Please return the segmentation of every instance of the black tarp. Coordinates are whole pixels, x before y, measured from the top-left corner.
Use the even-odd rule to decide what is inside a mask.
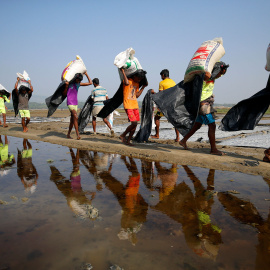
[[[17,95],[15,88],[12,92],[12,99],[13,105],[15,116],[16,117],[18,115],[19,111],[18,107],[19,103],[18,93]],[[23,86],[20,86],[18,90],[19,94],[24,88],[28,94],[28,99],[29,101],[32,95],[32,93],[31,89],[22,85]]]
[[[66,96],[67,95],[63,95],[63,92],[65,88],[65,81],[61,82],[53,95],[45,99],[46,104],[48,108],[48,112],[47,117],[49,117],[54,113],[61,103],[65,100]]]
[[[241,101],[230,109],[221,121],[220,127],[219,128],[224,131],[252,130],[254,129],[268,108],[270,104],[270,76],[269,76],[266,88],[263,89],[255,94],[249,98]]]
[[[152,95],[153,100],[164,115],[171,124],[184,136],[188,133],[193,126],[197,117],[199,109],[204,76],[205,74],[203,73],[199,75],[196,75],[192,81],[185,83],[182,81],[173,87]]]
[[[147,142],[149,137],[151,133],[152,125],[153,105],[153,103],[152,98],[153,94],[151,94],[151,88],[146,94],[144,98],[142,103],[141,114],[141,123],[140,128],[135,137],[133,140],[137,142]]]
[[[119,87],[114,96],[110,99],[108,99],[106,103],[102,109],[98,114],[97,117],[103,118],[103,119],[105,118],[111,113],[119,107],[123,102],[123,83],[121,83]]]
[[[93,99],[90,95],[86,101],[79,115],[78,120],[78,128],[80,133],[83,133],[85,128],[90,121],[90,118],[94,103]]]

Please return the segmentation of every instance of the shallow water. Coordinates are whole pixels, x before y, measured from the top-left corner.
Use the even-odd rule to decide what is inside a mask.
[[[121,156],[74,149],[42,142],[24,140],[20,138],[7,137],[9,141],[8,149],[9,155],[13,154],[16,162],[9,156],[9,164],[3,164],[0,173],[0,269],[84,269],[91,264],[94,269],[108,269],[114,264],[126,269],[268,269],[270,262],[270,197],[269,193],[270,179],[238,173],[140,160]],[[0,137],[5,145],[5,136]]]

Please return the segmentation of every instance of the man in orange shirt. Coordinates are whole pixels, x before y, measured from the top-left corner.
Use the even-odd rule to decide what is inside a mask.
[[[140,96],[144,89],[147,85],[143,85],[140,89],[138,84],[142,81],[141,80],[145,78],[145,74],[146,72],[142,70],[138,70],[134,75],[129,78],[127,78],[123,68],[120,69],[124,79],[123,82],[123,102],[124,108],[127,114],[128,118],[131,123],[126,129],[120,136],[121,141],[125,144],[131,146],[133,146],[130,142],[131,139],[136,130],[137,124],[139,120],[140,122],[139,108],[137,98]],[[126,140],[126,138],[127,133],[128,134],[128,138]]]

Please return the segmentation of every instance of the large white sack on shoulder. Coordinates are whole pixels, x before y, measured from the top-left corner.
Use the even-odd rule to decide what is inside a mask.
[[[70,81],[74,78],[75,74],[78,73],[84,74],[87,70],[85,65],[83,61],[80,56],[76,55],[76,60],[75,60],[71,62],[67,65],[62,73],[61,79],[63,80]]]
[[[135,54],[135,50],[132,48],[128,48],[128,49],[120,53],[115,57],[114,64],[116,66],[119,68],[122,68],[128,60],[129,58],[133,58],[134,54]]]
[[[184,81],[185,83],[192,80],[196,74],[200,74],[205,72],[209,72],[211,75],[211,73],[216,62],[220,61],[220,60],[225,54],[225,50],[223,46],[223,42],[222,38],[216,38],[214,39],[203,42],[196,52],[194,54],[189,64],[185,73]]]
[[[269,44],[267,49],[266,56],[267,62],[265,68],[267,71],[270,71],[270,44]]]

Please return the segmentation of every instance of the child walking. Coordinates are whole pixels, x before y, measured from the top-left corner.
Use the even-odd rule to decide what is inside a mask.
[[[124,108],[127,114],[128,118],[131,123],[126,129],[120,136],[121,141],[125,144],[131,146],[133,146],[130,142],[133,135],[135,133],[138,121],[140,121],[139,108],[137,99],[142,93],[144,89],[147,85],[147,83],[140,88],[139,89],[139,84],[144,78],[145,80],[145,74],[146,72],[142,70],[137,71],[136,74],[135,74],[128,79],[125,73],[123,68],[119,69],[123,75],[124,80],[123,81],[123,102]],[[127,139],[126,140],[126,135],[128,135]]]
[[[7,96],[4,91],[1,91],[0,89],[0,114],[2,114],[3,118],[3,127],[5,128],[9,126],[6,123],[6,110],[5,101],[9,103],[10,101],[11,95],[9,95],[9,99]],[[0,125],[2,125],[1,121],[0,120]]]
[[[67,138],[72,139],[70,135],[73,127],[74,126],[76,132],[77,138],[77,140],[80,140],[81,138],[79,134],[78,125],[78,117],[77,113],[78,105],[78,90],[80,86],[85,86],[92,85],[92,81],[88,75],[86,71],[85,73],[84,73],[87,78],[89,82],[85,83],[80,82],[83,80],[83,75],[79,73],[76,76],[73,83],[66,82],[64,93],[67,97],[67,105],[69,109],[71,114],[70,119],[69,129],[67,134]]]

